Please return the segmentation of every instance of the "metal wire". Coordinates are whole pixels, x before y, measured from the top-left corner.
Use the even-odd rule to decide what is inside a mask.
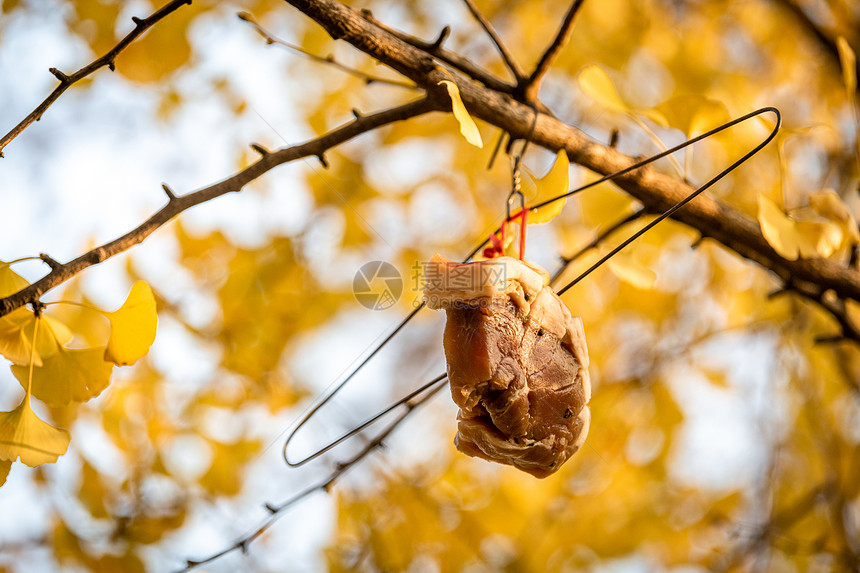
[[[635,240],[680,209],[752,157],[773,140],[781,126],[781,114],[777,108],[769,106],[756,110],[655,155],[587,184],[527,208],[530,212],[636,170],[752,118],[767,113],[773,113],[776,117],[776,125],[767,138],[723,171],[664,212],[660,216],[623,242],[591,267],[557,292],[560,296]],[[324,406],[386,345],[404,328],[426,304],[422,303],[400,322],[390,334],[341,382],[306,413],[287,437],[283,449],[284,460],[290,467],[298,467],[322,455],[347,439],[361,431],[395,408],[444,380],[444,374],[437,377],[337,439],[296,463],[288,459],[288,447],[298,431]],[[517,156],[520,162],[535,131],[538,113],[535,107],[535,115],[532,126],[521,151]],[[467,263],[487,244],[488,239],[484,239],[462,262]],[[510,201],[506,207],[506,223],[510,218]],[[512,189],[509,199],[516,195]],[[500,225],[493,234],[502,230]]]

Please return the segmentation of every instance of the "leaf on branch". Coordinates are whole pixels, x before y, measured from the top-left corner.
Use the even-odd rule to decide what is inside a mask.
[[[155,339],[157,326],[157,315],[155,298],[148,284],[143,281],[136,281],[133,286],[127,299],[117,311],[105,314],[111,323],[111,334],[104,355],[104,360],[120,365],[132,365],[140,358],[146,355]]]
[[[25,309],[20,308],[5,316],[0,318],[0,354],[15,364],[29,364],[31,357],[35,365],[42,366],[42,360],[38,353],[33,353],[30,341],[25,332],[26,327],[34,316]]]
[[[70,341],[73,335],[67,326],[59,320],[43,315],[40,319],[26,309],[20,308],[4,317],[0,317],[0,354],[15,364],[24,365],[30,364],[31,357],[35,366],[42,366],[43,358],[47,358],[56,353],[57,347]],[[37,335],[36,352],[32,352],[31,342],[36,320],[42,320],[51,328],[40,328]]]
[[[469,143],[479,148],[483,147],[481,136],[476,124],[468,112],[461,98],[458,87],[454,82],[447,80],[439,81],[439,85],[445,84],[452,103],[452,110],[455,117],[459,123],[461,133]]]
[[[795,260],[799,258],[825,258],[830,256],[838,249],[842,242],[843,232],[839,225],[830,221],[823,220],[803,221],[797,221],[783,213],[781,209],[772,201],[763,195],[759,195],[758,202],[758,220],[761,226],[763,236],[779,255],[788,260]]]
[[[15,293],[21,290],[29,285],[28,281],[10,269],[10,264],[2,261],[0,261],[0,297],[5,297]]]
[[[32,378],[30,382],[30,366],[12,366],[12,372],[26,390],[29,385],[33,396],[53,407],[64,406],[73,401],[84,402],[100,394],[109,384],[113,367],[112,363],[103,360],[103,348],[75,349],[67,349],[57,345],[57,351],[49,358],[45,358],[41,367],[33,366],[32,371]]]
[[[657,278],[656,273],[650,268],[635,259],[632,253],[619,252],[610,259],[607,263],[611,271],[621,280],[639,289],[646,290],[653,288]]]
[[[854,217],[837,193],[831,189],[825,189],[809,195],[810,204],[815,212],[819,215],[836,223],[840,226],[844,236],[844,242],[853,245],[860,243],[860,230]]]
[[[30,404],[30,397],[26,395],[20,405],[12,411],[0,413],[0,458],[11,462],[18,459],[27,466],[34,467],[47,463],[53,463],[57,461],[58,457],[66,452],[70,441],[70,437],[68,432],[50,425],[37,417]]]
[[[567,154],[564,150],[560,150],[553,165],[546,175],[541,178],[535,178],[535,182],[537,193],[533,203],[539,203],[569,192],[569,160]],[[566,197],[529,213],[527,221],[530,224],[537,224],[549,222],[561,212],[567,200]]]

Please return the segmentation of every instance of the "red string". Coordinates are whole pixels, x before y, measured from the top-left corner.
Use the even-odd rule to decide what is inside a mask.
[[[522,209],[522,210],[503,222],[499,234],[490,234],[489,239],[492,244],[483,250],[483,256],[488,259],[499,257],[504,255],[504,247],[506,239],[508,225],[512,220],[520,219],[519,246],[519,259],[524,261],[525,250],[528,209]]]
[[[519,257],[521,261],[524,260],[525,249],[526,239],[526,229],[527,221],[528,209],[522,208],[520,215],[520,228]]]

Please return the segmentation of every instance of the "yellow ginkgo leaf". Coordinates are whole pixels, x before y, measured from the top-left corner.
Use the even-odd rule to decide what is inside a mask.
[[[560,150],[553,165],[547,174],[543,177],[535,180],[537,195],[531,203],[537,204],[565,193],[569,191],[569,160],[565,150]],[[527,223],[532,224],[546,223],[558,215],[566,203],[566,199],[561,199],[529,213]]]
[[[481,136],[476,124],[468,112],[461,98],[458,87],[454,82],[447,80],[442,80],[438,85],[445,85],[452,103],[452,110],[454,115],[460,126],[460,132],[469,143],[479,148],[483,147]]]
[[[585,94],[607,109],[621,113],[627,113],[631,111],[629,107],[620,97],[614,84],[611,79],[605,71],[596,65],[591,64],[585,67],[580,73],[578,79],[580,87]]]
[[[33,330],[32,324],[34,319],[34,315],[22,307],[4,317],[0,317],[0,354],[15,364],[25,365],[30,363],[32,357],[33,363],[38,366],[43,365],[39,353],[32,353],[31,337]],[[25,332],[29,324],[29,332]]]
[[[825,258],[830,256],[842,245],[843,235],[842,228],[835,222],[824,220],[810,220],[796,221],[783,213],[775,203],[762,195],[758,197],[759,208],[758,219],[761,226],[763,236],[779,255],[788,260],[795,260],[799,257],[806,258]]]
[[[830,189],[825,189],[809,195],[810,204],[815,212],[825,218],[839,224],[843,232],[844,238],[852,245],[860,244],[860,232],[855,219],[845,204],[836,192]]]
[[[796,260],[800,253],[800,249],[798,237],[793,220],[786,215],[775,203],[763,195],[758,196],[758,219],[764,238],[779,255],[788,260]]]
[[[0,460],[0,486],[4,485],[7,478],[13,462],[8,460]]]
[[[32,395],[49,405],[55,407],[67,405],[71,402],[84,402],[100,394],[109,384],[114,364],[103,359],[104,348],[68,349],[58,346],[56,353],[49,358],[44,358],[42,367],[33,367],[32,382],[29,382],[30,374],[30,366],[12,366],[12,373],[26,390],[30,384]]]
[[[32,359],[35,366],[42,366],[42,358],[48,358],[56,353],[59,346],[71,340],[72,334],[66,325],[60,321],[44,315],[39,319],[31,312],[25,309],[18,309],[4,317],[0,317],[0,353],[15,364],[28,365]],[[36,353],[31,352],[31,342],[37,320],[41,322],[37,336]]]
[[[53,338],[58,344],[63,345],[69,342],[73,338],[73,334],[69,328],[62,322],[50,316],[42,314],[42,317],[46,323],[50,326],[50,332],[53,333]],[[37,345],[37,351],[38,349],[38,343]]]
[[[835,223],[828,221],[797,221],[794,226],[798,237],[798,244],[801,258],[826,258],[832,255],[841,245],[843,236],[842,229]]]
[[[11,269],[9,264],[0,260],[0,297],[5,297],[15,293],[28,286],[29,284],[25,279],[13,271]]]
[[[729,113],[725,105],[719,101],[697,95],[681,95],[673,98],[662,104],[658,108],[667,119],[668,125],[680,130],[689,136],[706,131],[724,123],[729,120]]]
[[[613,256],[607,263],[611,271],[620,279],[637,288],[645,290],[653,288],[657,278],[656,274],[653,270],[636,260],[631,253],[620,252]]]
[[[213,440],[209,440],[214,454],[209,470],[200,478],[199,482],[202,487],[214,494],[235,495],[241,490],[242,482],[242,476],[240,470],[244,462],[255,457],[260,450],[260,443],[256,441],[243,439],[231,444],[227,444]]]
[[[133,286],[127,299],[117,311],[107,314],[111,327],[111,333],[103,358],[118,365],[128,365],[133,364],[147,353],[155,339],[157,326],[156,302],[150,287],[145,281],[136,281]]]
[[[29,396],[25,396],[21,404],[11,412],[0,412],[0,459],[11,461],[19,460],[32,468],[42,464],[56,462],[59,456],[65,453],[69,444],[70,437],[67,431],[54,427],[40,419],[34,413],[30,404]]]
[[[857,87],[856,62],[856,57],[854,52],[847,40],[842,36],[837,37],[837,48],[840,60],[840,64],[843,72],[843,80],[846,86],[848,93],[853,95]]]

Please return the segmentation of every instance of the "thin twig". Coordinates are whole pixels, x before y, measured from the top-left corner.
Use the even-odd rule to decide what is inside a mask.
[[[462,0],[470,12],[482,27],[491,39],[502,57],[508,69],[510,70],[518,84],[522,82],[525,78],[525,73],[506,46],[490,22],[477,8],[472,0]]]
[[[378,83],[409,89],[415,89],[418,87],[414,83],[395,80],[372,75],[350,67],[338,62],[332,54],[324,57],[307,51],[301,47],[288,42],[273,35],[259,24],[249,12],[241,12],[237,14],[239,19],[247,22],[254,27],[259,34],[265,39],[268,44],[280,45],[319,63],[331,65],[340,70],[348,74],[361,79],[367,84]]]
[[[122,51],[137,38],[159,21],[185,4],[191,4],[191,0],[172,0],[146,18],[132,17],[135,27],[107,53],[69,76],[53,67],[49,70],[60,82],[47,98],[16,126],[0,139],[0,157],[3,157],[3,149],[32,123],[40,120],[45,111],[72,85],[101,68],[106,66],[113,72],[115,68],[115,60],[118,54]]]
[[[574,21],[576,16],[585,0],[574,0],[571,5],[558,32],[550,45],[544,52],[530,77],[520,87],[524,96],[527,101],[535,101],[543,78],[563,48],[569,41]]]
[[[489,88],[499,92],[511,94],[515,89],[515,85],[502,81],[464,57],[454,52],[444,49],[442,45],[451,28],[445,27],[437,40],[433,42],[428,42],[390,27],[376,19],[369,10],[361,10],[361,17],[368,22],[390,34],[400,40],[420,50],[449,65]]]
[[[68,263],[51,265],[51,271],[45,276],[21,290],[4,298],[0,298],[0,317],[30,302],[37,301],[46,292],[90,266],[97,264],[141,242],[152,233],[180,213],[192,207],[230,192],[238,192],[247,184],[278,165],[306,157],[319,156],[325,151],[361,134],[385,125],[398,122],[442,108],[435,100],[428,97],[370,115],[360,117],[320,137],[301,144],[280,149],[262,156],[258,161],[224,180],[189,194],[173,196],[164,207],[132,231],[112,241],[95,248]]]
[[[337,463],[333,472],[325,479],[302,490],[278,505],[267,504],[266,508],[272,513],[258,527],[235,542],[230,546],[205,558],[197,560],[187,560],[186,565],[180,572],[189,571],[201,565],[212,562],[228,554],[239,550],[243,551],[247,550],[248,545],[270,528],[278,519],[284,515],[286,510],[302,500],[317,492],[328,492],[339,478],[345,474],[375,450],[383,446],[384,441],[409,415],[436,395],[445,385],[440,383],[419,399],[405,404],[406,409],[390,424],[372,439],[354,456],[346,461]]]

